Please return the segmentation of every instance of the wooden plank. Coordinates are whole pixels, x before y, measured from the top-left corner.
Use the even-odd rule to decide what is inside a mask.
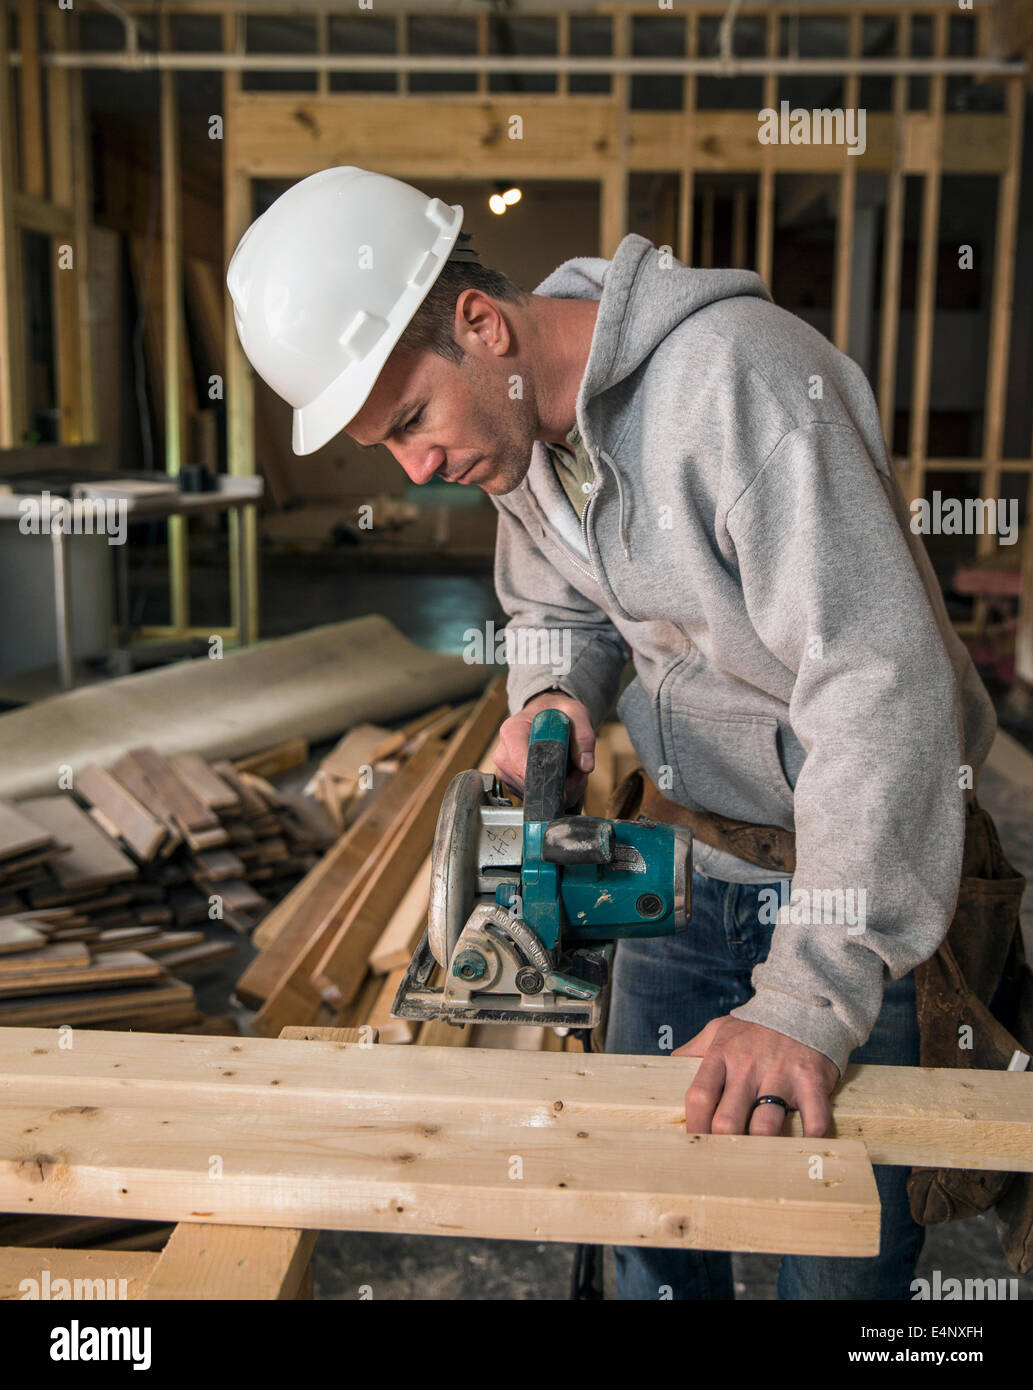
[[[143,988],[132,988],[76,994],[42,994],[22,999],[6,999],[0,1002],[0,1022],[6,1034],[19,1026],[34,1026],[113,1021],[138,1017],[167,1005],[178,1005],[193,999],[192,987],[178,980],[170,980]]]
[[[316,962],[307,988],[299,982],[295,984],[296,995],[306,997],[310,1004],[322,999],[339,1008],[351,1000],[361,980],[370,949],[402,896],[404,888],[429,850],[444,793],[455,775],[478,761],[507,711],[504,681],[498,678],[492,681],[466,721],[449,742],[436,767],[431,772],[397,832],[365,886],[327,941],[326,949]]]
[[[545,1121],[547,1128],[595,1117],[611,1128],[626,1124],[634,1132],[671,1130],[684,1116],[684,1094],[694,1079],[699,1059],[601,1054],[541,1056],[471,1049],[460,1057],[441,1049],[425,1065],[397,1048],[357,1049],[354,1066],[348,1064],[349,1047],[312,1040],[303,1049],[272,1038],[184,1039],[172,1043],[97,1032],[71,1051],[61,1050],[57,1036],[41,1027],[0,1032],[0,1086],[17,1086],[46,1106],[66,1087],[117,1087],[132,1077],[134,1103],[162,1105],[187,1086],[195,1104],[221,1111],[251,1109],[262,1096],[273,1109],[298,1103],[310,1116],[332,1107],[344,1110],[382,1102],[388,1107],[447,1105],[469,1114],[504,1115],[518,1128],[547,1098],[556,1118]],[[851,1065],[832,1096],[833,1137],[863,1140],[875,1163],[1033,1171],[1033,1073]],[[800,1116],[790,1116],[788,1133],[800,1134]],[[273,1096],[268,1083],[272,1075],[279,1080]],[[177,1062],[171,1066],[169,1048],[174,1046]]]
[[[408,965],[407,961],[382,978],[381,986],[366,1022],[377,1031],[380,1042],[399,1045],[415,1042],[418,1025],[411,1021],[392,1017],[391,1007]]]
[[[384,844],[405,812],[405,808],[439,758],[439,745],[431,743],[414,755],[359,818],[297,887],[276,907],[255,934],[262,933],[263,951],[242,975],[237,987],[238,996],[248,1003],[262,1004],[288,975],[328,915],[349,891],[356,892],[374,866]]]
[[[10,968],[10,958],[5,959],[5,968],[0,974],[0,999],[4,1000],[36,993],[55,993],[67,991],[86,991],[124,984],[135,984],[145,980],[158,980],[165,974],[162,966],[145,954],[131,951],[112,951],[91,962],[85,948],[75,943],[55,943],[49,950],[53,952],[67,951],[71,946],[71,957],[48,957],[36,967],[31,956],[25,958],[25,967],[21,972]],[[82,951],[86,953],[86,964],[80,964]]]
[[[147,1251],[132,1251],[56,1249],[27,1246],[0,1246],[0,1300],[20,1300],[25,1298],[102,1300],[106,1299],[135,1300],[140,1298],[158,1262],[158,1255]]]
[[[76,776],[76,790],[113,824],[119,836],[139,859],[147,862],[154,858],[166,838],[166,828],[109,772],[94,762],[82,768]]]
[[[307,739],[295,738],[286,741],[264,751],[235,761],[234,765],[239,772],[251,772],[266,777],[271,777],[290,770],[305,763],[309,755],[309,745]]]
[[[22,814],[17,807],[6,801],[0,801],[0,861],[22,856],[54,844],[53,838],[49,832]]]
[[[602,1060],[636,1077],[643,1059],[570,1057],[552,1053],[375,1047],[305,1041],[90,1034],[58,1057],[57,1038],[39,1029],[0,1034],[0,1205],[9,1210],[90,1215],[311,1229],[362,1229],[542,1240],[870,1256],[878,1247],[879,1203],[865,1147],[856,1141],[687,1135],[668,1119],[643,1141],[641,1109],[622,1107],[623,1092],[595,1071]],[[679,1114],[684,1100],[677,1069],[665,1058],[666,1091]],[[317,1107],[312,1076],[328,1069],[335,1080]],[[211,1154],[222,1157],[222,1178],[214,1183],[209,1176]],[[397,1059],[406,1063],[405,1084],[399,1095]],[[822,1182],[812,1180],[815,1155],[823,1164]],[[658,1108],[653,1089],[646,1114]],[[601,1098],[587,1100],[593,1081]],[[446,1074],[452,1089],[439,1098]]]
[[[19,803],[19,811],[54,838],[70,846],[69,852],[56,858],[53,863],[53,872],[63,893],[76,892],[133,879],[138,873],[136,866],[95,824],[68,795],[30,799]]]
[[[48,940],[48,935],[23,919],[12,917],[1,917],[0,922],[0,956],[10,953],[19,953],[45,946]]]
[[[317,1232],[303,1230],[179,1223],[159,1257],[143,1296],[144,1300],[193,1300],[215,1301],[238,1300],[283,1300],[296,1298],[314,1249]]]
[[[431,856],[427,855],[369,955],[368,966],[374,974],[385,974],[397,967],[408,964],[427,924],[431,875]]]
[[[84,944],[75,942],[59,942],[51,944],[43,944],[38,949],[21,951],[17,954],[0,954],[0,982],[12,976],[16,979],[21,976],[44,976],[43,988],[50,987],[52,975],[56,972],[72,969],[86,970],[91,961],[90,949]],[[41,941],[46,941],[37,933]]]
[[[200,798],[180,775],[172,762],[148,747],[139,747],[129,751],[126,757],[133,762],[147,782],[157,791],[164,805],[168,807],[173,819],[186,836],[200,832],[222,829],[218,815]]]
[[[234,955],[237,948],[235,941],[206,941],[198,944],[163,953],[160,959],[162,967],[178,975],[189,970],[207,966]]]
[[[239,808],[239,798],[236,792],[219,777],[205,759],[194,753],[175,755],[169,761],[176,773],[187,785],[199,800],[216,813],[222,812],[235,813]]]

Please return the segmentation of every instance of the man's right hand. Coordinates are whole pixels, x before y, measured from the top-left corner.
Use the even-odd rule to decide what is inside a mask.
[[[501,725],[498,747],[495,756],[495,764],[499,777],[519,795],[523,796],[531,724],[536,713],[543,709],[558,709],[568,715],[572,721],[571,738],[571,761],[574,767],[568,774],[565,791],[567,807],[577,804],[583,798],[589,774],[594,766],[595,733],[588,710],[581,702],[559,691],[548,691],[535,696],[519,711]]]

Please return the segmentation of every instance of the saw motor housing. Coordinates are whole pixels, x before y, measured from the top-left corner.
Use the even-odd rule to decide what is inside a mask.
[[[688,828],[640,820],[632,822],[564,814],[564,791],[569,755],[570,720],[561,710],[542,710],[534,718],[530,738],[523,809],[512,806],[496,777],[476,771],[459,773],[450,784],[443,801],[434,838],[428,927],[397,993],[391,1013],[400,1018],[592,1028],[601,1020],[601,993],[607,983],[616,939],[665,936],[686,929],[690,914],[692,836]],[[431,984],[437,966],[442,970],[442,984]]]

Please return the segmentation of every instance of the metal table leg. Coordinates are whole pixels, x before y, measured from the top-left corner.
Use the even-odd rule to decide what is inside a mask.
[[[75,685],[71,633],[69,558],[63,526],[58,518],[53,517],[51,528],[52,554],[54,575],[56,638],[59,678],[63,689],[68,690]]]

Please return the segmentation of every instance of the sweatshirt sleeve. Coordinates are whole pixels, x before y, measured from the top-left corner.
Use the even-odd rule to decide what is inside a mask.
[[[950,924],[959,887],[964,836],[963,729],[958,686],[934,605],[919,573],[896,484],[876,469],[858,432],[843,425],[813,424],[787,433],[728,513],[726,527],[736,549],[748,613],[762,641],[794,675],[790,722],[807,755],[794,788],[797,857],[790,898],[779,907],[769,957],[752,972],[755,995],[733,1015],[772,1028],[822,1052],[843,1072],[852,1050],[866,1042],[880,1012],[884,981],[901,977],[936,951]]]
[[[509,666],[507,689],[510,712],[517,712],[537,693],[557,687],[585,704],[597,729],[613,703],[628,650],[609,617],[581,592],[571,586],[539,550],[520,521],[496,503],[499,516],[495,560],[495,582],[498,598],[509,619],[506,629]]]

